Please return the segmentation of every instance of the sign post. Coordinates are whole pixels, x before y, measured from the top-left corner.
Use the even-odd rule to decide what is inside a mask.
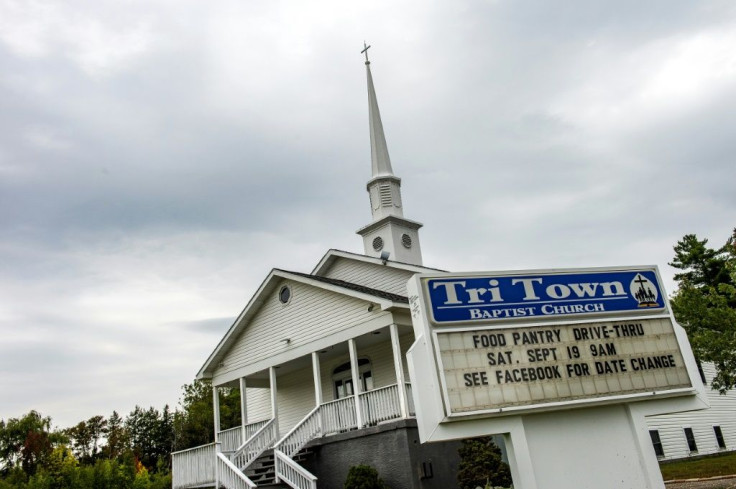
[[[693,355],[683,329],[673,321],[656,267],[619,268],[417,275],[407,284],[416,341],[407,354],[421,442],[455,439],[503,433],[515,486],[524,489],[602,488],[664,488],[645,422],[645,416],[706,408],[707,404]]]

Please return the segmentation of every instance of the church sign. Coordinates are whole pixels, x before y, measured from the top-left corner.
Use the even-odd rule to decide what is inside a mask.
[[[527,275],[490,275],[432,279],[427,284],[434,323],[449,323],[467,321],[495,322],[507,319],[527,319],[538,317],[577,315],[597,315],[615,312],[635,312],[643,309],[664,311],[665,301],[655,273],[651,270],[636,271],[620,271],[577,273],[563,273]]]
[[[449,274],[416,277],[410,299],[416,329],[420,322],[431,340],[435,367],[438,374],[446,419],[471,415],[493,415],[532,410],[571,407],[577,404],[624,402],[644,397],[663,397],[692,392],[692,385],[674,326],[656,267],[625,269],[561,270],[533,272]]]

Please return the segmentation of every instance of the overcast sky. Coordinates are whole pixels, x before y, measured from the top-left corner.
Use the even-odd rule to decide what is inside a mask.
[[[92,1],[0,0],[0,418],[7,419],[36,408],[62,428],[97,414],[128,413],[136,406],[173,405],[272,266],[308,273],[329,247],[362,253],[362,241],[354,232],[371,220],[365,184],[370,177],[366,82],[361,50],[364,38],[370,45],[371,64],[394,171],[401,178],[406,217],[425,223],[421,236],[425,265],[456,271],[657,264],[672,293],[672,245],[688,232],[722,245],[736,224],[736,5],[731,1],[523,1],[369,2],[273,0],[160,0]]]

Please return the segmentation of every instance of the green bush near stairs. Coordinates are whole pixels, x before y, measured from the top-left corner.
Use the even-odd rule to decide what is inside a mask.
[[[377,470],[368,465],[357,465],[350,468],[344,485],[344,489],[389,489],[378,476]]]

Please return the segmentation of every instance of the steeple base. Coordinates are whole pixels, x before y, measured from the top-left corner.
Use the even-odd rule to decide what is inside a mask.
[[[388,259],[400,262],[422,266],[422,256],[418,233],[423,224],[402,217],[388,216],[357,230],[357,234],[362,236],[364,243],[364,252],[366,256],[381,257],[382,253],[389,252]]]

